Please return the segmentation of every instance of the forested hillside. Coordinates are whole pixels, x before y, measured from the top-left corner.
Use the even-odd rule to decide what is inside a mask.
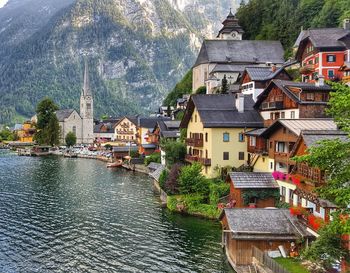
[[[50,96],[62,108],[78,108],[82,80],[84,57],[89,61],[91,88],[94,94],[96,119],[103,114],[116,115],[151,112],[159,105],[167,93],[192,65],[198,51],[202,37],[217,32],[223,18],[227,15],[228,9],[237,0],[208,0],[176,2],[160,0],[78,0],[51,16],[49,21],[37,31],[36,28],[42,24],[42,20],[32,26],[25,24],[26,20],[15,13],[11,16],[5,16],[3,11],[21,2],[17,0],[10,0],[7,6],[0,10],[1,29],[0,52],[0,124],[13,122],[19,115],[29,117],[34,114],[35,106],[44,96]],[[38,6],[42,3],[48,4],[56,1],[32,0],[23,1]],[[53,12],[56,6],[43,6],[44,11]],[[33,32],[28,38],[27,31]],[[70,0],[63,1],[70,4]]]
[[[342,26],[342,20],[346,18],[350,18],[350,0],[258,0],[251,0],[245,5],[241,5],[237,13],[237,16],[241,25],[245,31],[245,39],[273,40],[280,40],[285,48],[287,56],[291,56],[291,49],[297,37],[300,32],[301,28],[306,29],[313,27],[335,27]]]

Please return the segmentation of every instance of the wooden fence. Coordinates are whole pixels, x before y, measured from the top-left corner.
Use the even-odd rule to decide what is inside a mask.
[[[254,246],[252,250],[253,252],[252,256],[256,259],[262,264],[267,267],[275,273],[291,273],[288,271],[270,257],[269,257],[267,252],[264,252],[259,249],[255,247]]]

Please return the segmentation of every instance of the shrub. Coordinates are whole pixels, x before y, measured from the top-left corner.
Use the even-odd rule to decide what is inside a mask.
[[[195,193],[208,194],[209,188],[208,190],[209,183],[207,179],[201,174],[202,167],[199,163],[195,163],[193,164],[188,166],[184,166],[181,171],[179,178],[179,188],[181,193],[184,194]]]
[[[164,188],[166,181],[168,177],[168,172],[167,170],[163,170],[161,174],[160,173],[159,182],[160,187],[164,190]]]
[[[65,138],[65,140],[67,147],[70,147],[75,145],[77,140],[77,138],[75,134],[76,133],[70,132],[68,132]]]
[[[179,184],[178,180],[181,170],[182,165],[178,163],[173,165],[170,171],[164,187],[166,192],[169,194],[178,194],[179,192]]]
[[[152,154],[145,158],[144,162],[147,167],[151,162],[160,163],[161,163],[161,156],[160,152],[156,152]]]
[[[139,152],[137,151],[131,151],[130,154],[131,158],[139,158],[140,156]]]
[[[230,190],[230,184],[222,181],[218,183],[212,182],[210,183],[209,188],[210,192],[209,197],[210,204],[215,205],[217,205],[219,202],[221,197],[227,196],[229,194]]]
[[[166,163],[167,166],[171,166],[176,163],[183,162],[186,154],[186,147],[184,143],[178,141],[172,140],[166,140],[161,143],[161,146],[165,153],[165,157]]]

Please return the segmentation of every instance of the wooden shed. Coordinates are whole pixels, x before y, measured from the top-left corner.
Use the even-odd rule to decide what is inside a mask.
[[[220,217],[223,229],[222,236],[222,241],[228,259],[231,265],[235,268],[241,266],[246,266],[252,264],[252,258],[253,246],[263,251],[269,251],[278,250],[278,247],[282,245],[288,254],[292,242],[302,241],[306,244],[315,237],[308,232],[306,228],[297,218],[290,215],[289,210],[285,209],[263,209],[235,208],[233,209],[224,209]]]
[[[273,177],[271,173],[255,172],[232,172],[228,174],[228,179],[230,183],[230,199],[236,202],[235,208],[253,207],[260,208],[270,207],[274,207],[276,202],[279,198],[279,187],[277,183]]]

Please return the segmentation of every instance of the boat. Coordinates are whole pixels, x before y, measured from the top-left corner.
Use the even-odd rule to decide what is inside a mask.
[[[117,161],[112,163],[108,163],[107,166],[107,168],[112,168],[121,167],[123,163],[121,160],[119,160]]]

